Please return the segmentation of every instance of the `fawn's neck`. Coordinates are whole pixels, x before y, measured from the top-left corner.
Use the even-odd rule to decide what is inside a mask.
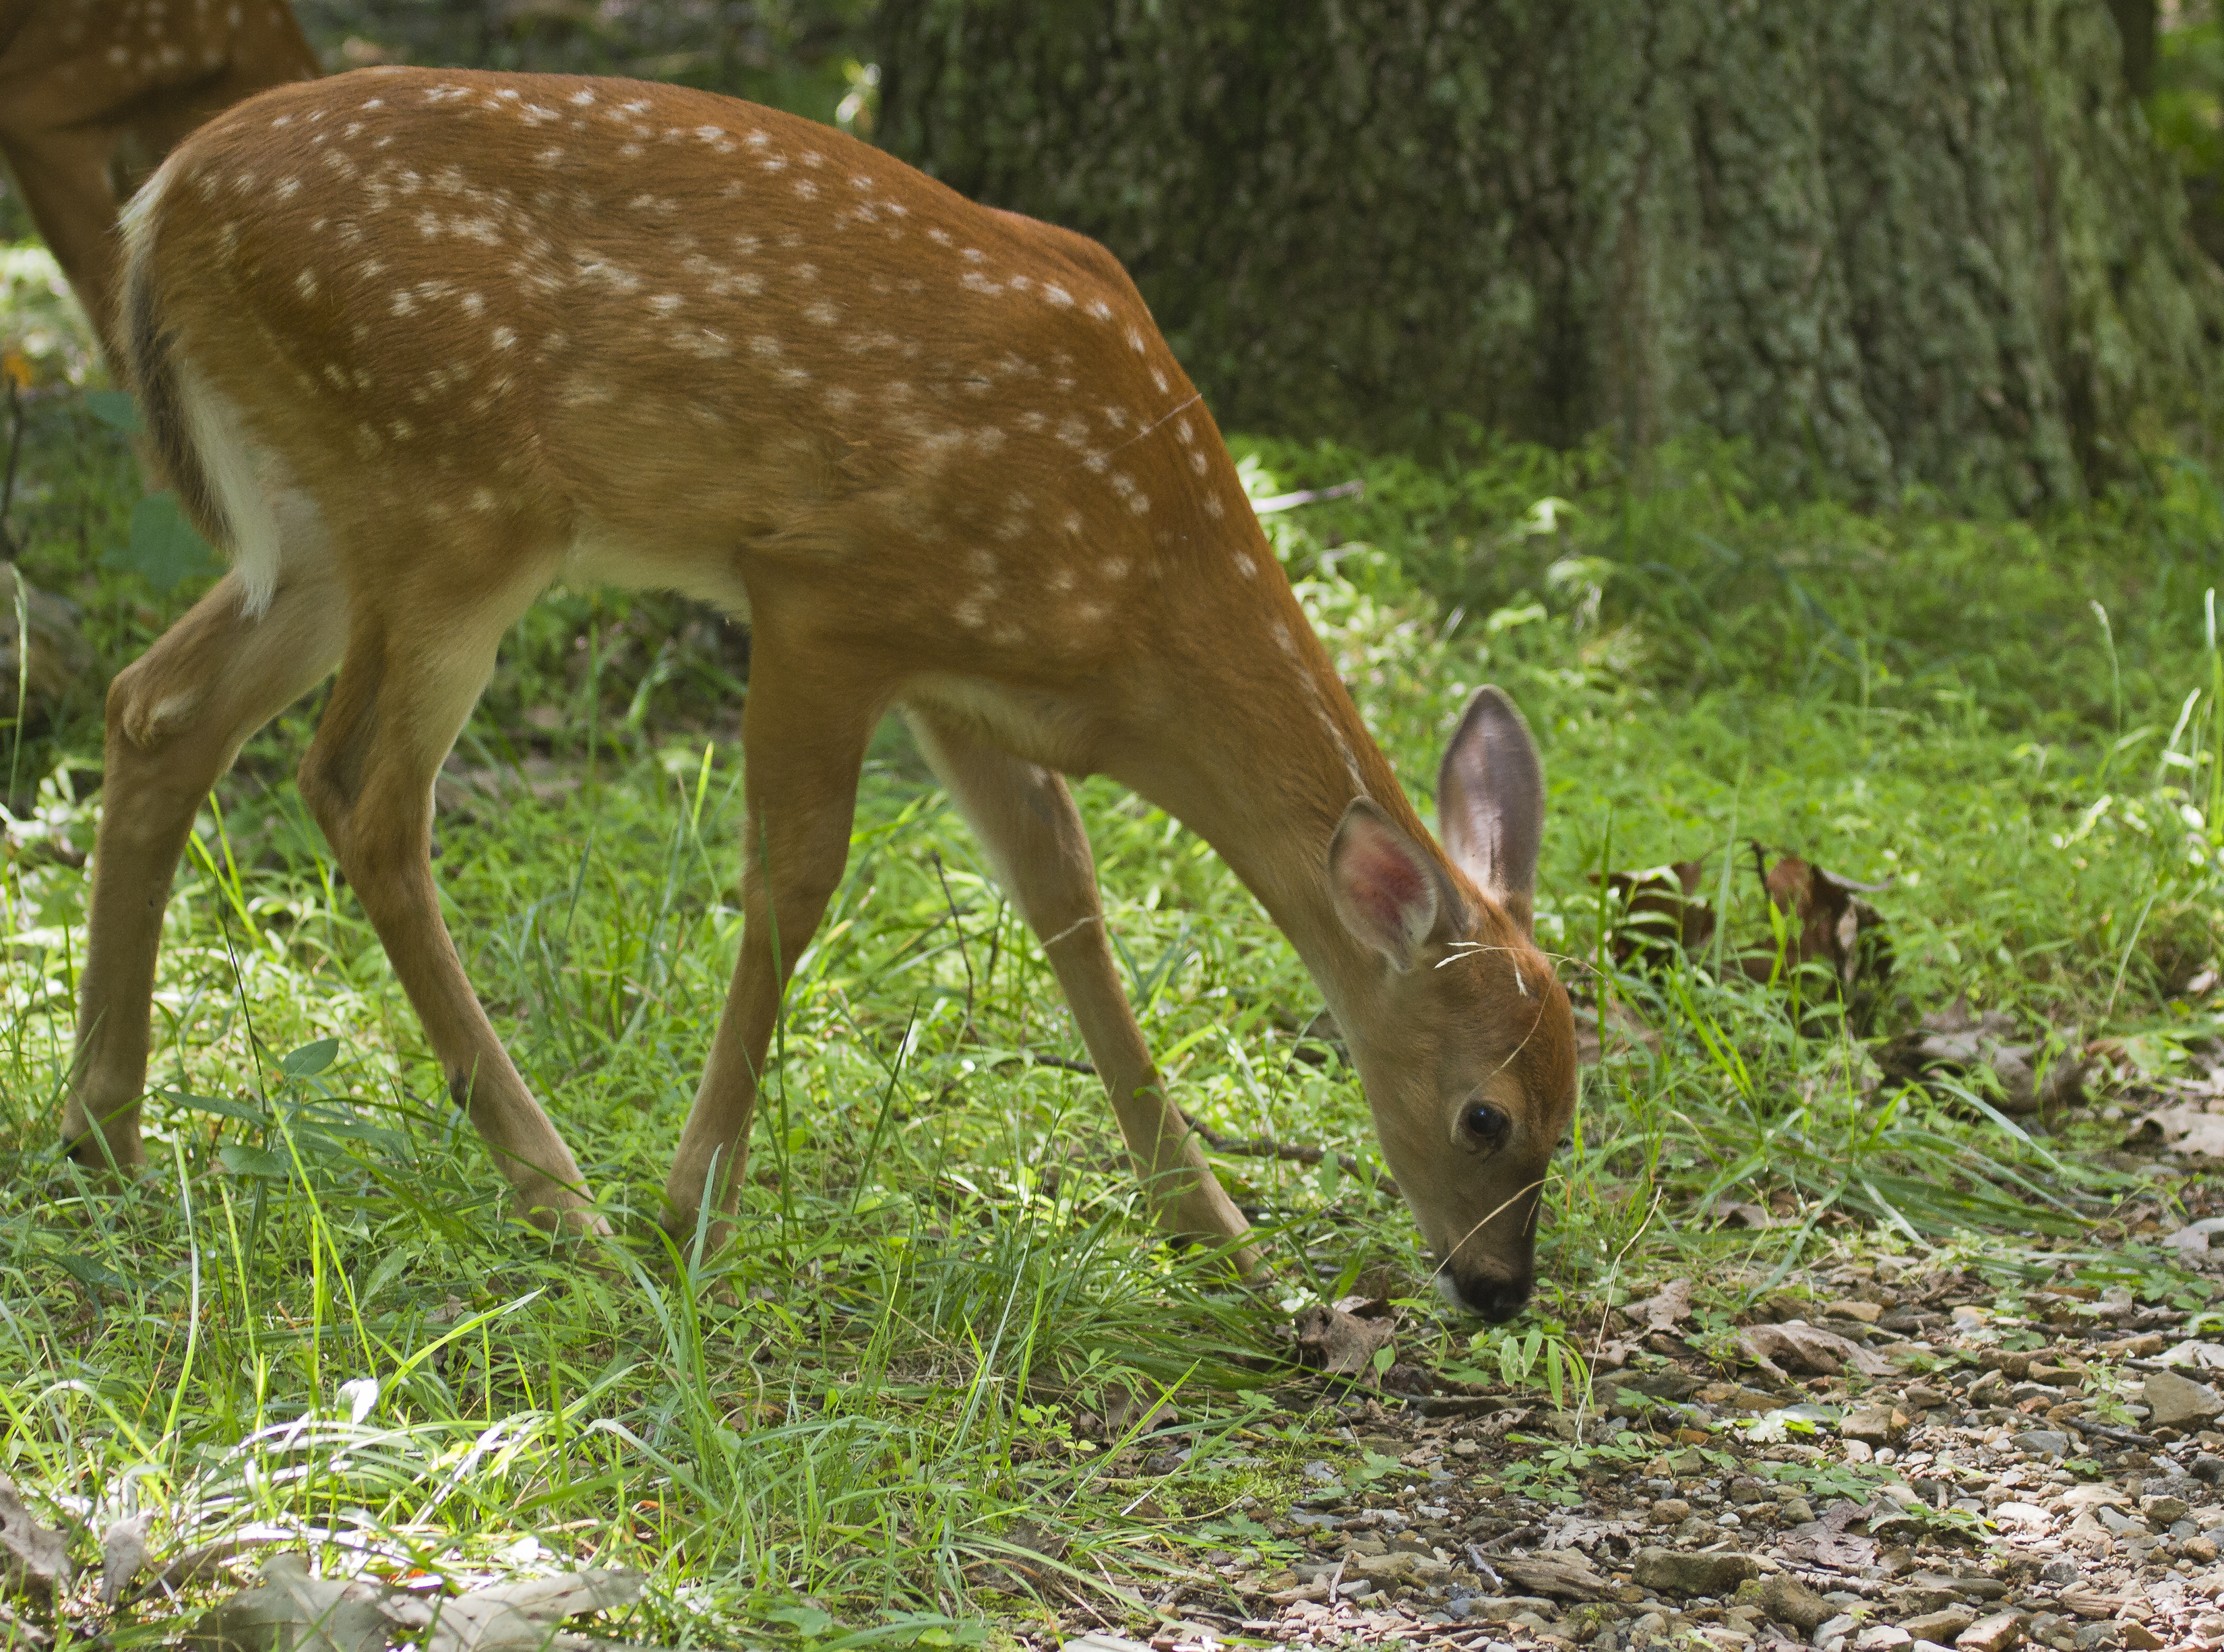
[[[1198,662],[1180,698],[1190,706],[1210,706],[1212,715],[1177,718],[1153,775],[1136,787],[1209,842],[1258,899],[1294,946],[1347,1035],[1372,1024],[1373,1008],[1390,978],[1385,960],[1354,936],[1336,912],[1329,882],[1330,847],[1348,806],[1362,795],[1383,808],[1425,853],[1437,851],[1286,585],[1271,593],[1273,652],[1224,650]]]

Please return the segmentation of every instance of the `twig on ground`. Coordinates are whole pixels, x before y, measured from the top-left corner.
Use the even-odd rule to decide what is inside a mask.
[[[2127,1428],[2076,1417],[2064,1418],[2068,1427],[2089,1438],[2099,1438],[2116,1444],[2146,1447],[2157,1443],[2152,1436]]]

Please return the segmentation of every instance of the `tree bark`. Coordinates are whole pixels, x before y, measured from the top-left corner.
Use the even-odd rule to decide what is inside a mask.
[[[1050,7],[1017,0],[885,0],[877,18],[884,143],[970,195],[1095,234],[1123,259],[1223,425],[1394,446],[1438,446],[1470,422],[1560,445],[1604,429],[1634,448],[1699,428],[1742,437],[1784,481],[1878,497],[1919,483],[2028,506],[2076,496],[2206,398],[2224,322],[2224,277],[2184,237],[2183,191],[2130,98],[2109,0],[1848,0],[1809,7],[1732,0],[1104,0]]]

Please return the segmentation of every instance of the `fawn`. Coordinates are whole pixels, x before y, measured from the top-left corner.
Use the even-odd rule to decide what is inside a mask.
[[[1297,946],[1349,1042],[1388,1161],[1456,1299],[1493,1320],[1516,1313],[1531,1288],[1539,1187],[1576,1098],[1570,1000],[1531,936],[1545,788],[1536,747],[1510,699],[1481,689],[1452,735],[1438,782],[1441,850],[1418,820],[1303,616],[1210,420],[1116,259],[1085,237],[976,204],[832,129],[699,91],[618,80],[407,69],[364,71],[259,95],[182,143],[127,212],[130,370],[167,475],[232,570],[111,688],[104,809],[66,1136],[82,1161],[136,1165],[156,942],[165,897],[197,807],[252,730],[338,669],[299,782],[466,1110],[528,1212],[550,1225],[600,1225],[571,1153],[515,1069],[466,980],[437,904],[428,857],[432,783],[517,616],[553,580],[678,589],[749,622],[742,952],[667,1187],[673,1228],[734,1208],[754,1100],[787,975],[843,871],[862,753],[883,712],[898,706],[1054,969],[1163,1225],[1253,1257],[1235,1209],[1166,1093],[1114,969],[1085,834],[1062,775],[1109,774],[1211,842]]]

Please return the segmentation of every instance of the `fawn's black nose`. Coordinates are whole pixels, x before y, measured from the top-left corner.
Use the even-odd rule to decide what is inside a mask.
[[[1526,1305],[1533,1286],[1533,1276],[1526,1273],[1513,1279],[1477,1273],[1464,1274],[1448,1269],[1438,1273],[1439,1288],[1454,1305],[1476,1314],[1493,1324],[1503,1323],[1515,1317]]]

